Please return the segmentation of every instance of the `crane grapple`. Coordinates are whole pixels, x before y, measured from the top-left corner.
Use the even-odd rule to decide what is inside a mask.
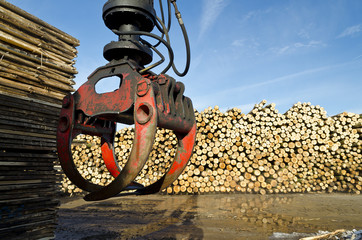
[[[90,201],[106,199],[117,195],[123,191],[132,190],[136,194],[150,194],[158,192],[170,185],[181,174],[192,154],[196,132],[196,125],[192,101],[184,95],[185,88],[184,84],[165,74],[172,67],[177,75],[183,76],[187,73],[189,66],[189,45],[187,35],[175,1],[167,0],[169,11],[172,3],[175,8],[175,12],[185,37],[187,53],[187,61],[185,69],[182,73],[178,72],[173,63],[173,52],[169,42],[168,29],[163,21],[157,17],[151,0],[108,0],[103,7],[103,19],[107,27],[111,29],[118,37],[118,41],[107,44],[104,48],[104,56],[110,63],[97,69],[89,76],[87,81],[73,94],[66,95],[63,100],[59,123],[57,131],[57,146],[60,163],[65,174],[76,186],[89,193],[84,199]],[[79,134],[84,134],[101,137],[102,158],[107,169],[114,178],[112,182],[105,186],[98,185],[87,180],[79,172],[72,158],[71,145],[74,138]],[[158,127],[173,130],[178,141],[175,157],[168,170],[159,180],[149,186],[144,186],[134,181],[148,160]],[[119,166],[113,148],[117,123],[134,124],[135,134],[132,149],[128,160],[124,167]],[[105,82],[110,78],[116,77],[120,80],[119,88],[111,92],[97,93],[96,85]],[[164,44],[168,50],[169,62],[167,66],[159,75],[149,71],[159,65],[166,59],[156,48],[159,44]],[[155,25],[166,39],[151,33]],[[158,63],[152,64],[153,52],[157,53],[161,59]],[[157,43],[153,45],[144,39],[144,36],[156,39]]]

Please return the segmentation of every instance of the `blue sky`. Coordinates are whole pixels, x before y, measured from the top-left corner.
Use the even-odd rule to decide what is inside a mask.
[[[200,111],[207,107],[217,105],[223,110],[235,107],[241,108],[243,113],[247,113],[255,103],[265,99],[270,103],[275,103],[278,110],[283,113],[298,101],[307,102],[324,107],[330,116],[346,111],[362,114],[362,0],[305,0],[301,1],[273,0],[257,0],[253,1],[235,0],[178,0],[177,2],[189,34],[192,58],[190,71],[184,78],[176,78],[186,84],[186,95],[192,99],[195,107]],[[103,56],[103,46],[117,37],[105,26],[101,17],[103,4],[107,1],[91,0],[86,1],[18,0],[7,0],[11,3],[46,21],[80,40],[76,67],[79,73],[76,77],[77,89],[93,70],[107,63]],[[178,68],[183,69],[185,57],[184,43],[174,17],[171,36]],[[155,72],[162,70],[156,68]],[[170,75],[175,76],[171,71]]]

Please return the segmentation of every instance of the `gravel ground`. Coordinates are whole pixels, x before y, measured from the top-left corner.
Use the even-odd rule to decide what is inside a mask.
[[[86,202],[80,198],[64,198],[59,211],[59,223],[56,233],[56,239],[81,239],[85,240],[96,239],[217,239],[295,239],[332,232],[339,229],[350,230],[343,235],[330,239],[351,239],[353,229],[355,234],[362,227],[362,195],[338,194],[295,194],[273,195],[239,194],[214,194],[212,195],[185,195],[177,196],[161,195],[139,196],[124,196],[98,202]]]

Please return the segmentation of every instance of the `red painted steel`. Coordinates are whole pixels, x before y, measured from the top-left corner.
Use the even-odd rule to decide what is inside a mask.
[[[102,157],[106,166],[107,170],[110,172],[113,177],[117,177],[120,173],[121,170],[117,162],[116,158],[114,154],[113,144],[109,144],[111,143],[105,141],[102,139],[101,147]]]
[[[111,183],[99,190],[89,193],[84,199],[88,201],[102,200],[116,195],[126,188],[137,176],[145,164],[152,149],[157,126],[157,117],[156,104],[154,96],[153,88],[151,88],[151,83],[149,79],[144,79],[138,82],[144,81],[147,83],[148,89],[143,96],[144,90],[137,90],[134,110],[135,132],[133,145],[130,156],[128,161],[118,176]]]
[[[136,194],[145,194],[157,192],[169,186],[182,172],[192,154],[196,131],[196,124],[191,100],[183,95],[184,91],[183,84],[166,75],[154,75],[150,74],[141,76],[133,65],[128,62],[120,60],[111,63],[96,70],[82,86],[73,95],[69,95],[64,98],[57,135],[59,159],[64,172],[75,185],[84,190],[90,192],[84,199],[91,201],[105,199],[116,195],[125,190],[136,190]],[[71,142],[78,134],[87,134],[101,137],[101,144],[102,156],[107,168],[116,179],[105,187],[90,182],[80,175],[73,161],[71,151]],[[145,187],[133,181],[141,170],[146,162],[151,151],[157,126],[173,130],[178,138],[178,145],[175,158],[168,172],[157,182],[149,186]],[[135,136],[130,157],[123,169],[118,164],[114,152],[113,146],[116,129],[116,122],[120,122],[135,125]],[[95,86],[100,80],[117,75],[121,80],[120,88],[113,92],[98,94],[95,90]]]
[[[168,172],[164,176],[154,183],[148,186],[137,191],[138,193],[143,194],[152,194],[160,191],[166,188],[175,181],[182,172],[186,166],[192,154],[195,141],[196,133],[196,124],[195,122],[192,128],[189,133],[185,135],[176,133],[178,141],[178,146],[176,154],[173,162]]]
[[[83,190],[91,192],[100,189],[100,186],[92,183],[83,178],[77,169],[72,158],[71,145],[72,139],[78,134],[74,130],[74,107],[75,105],[73,95],[67,95],[63,101],[63,107],[61,111],[59,124],[57,131],[57,145],[58,155],[62,169],[67,176],[75,185]]]

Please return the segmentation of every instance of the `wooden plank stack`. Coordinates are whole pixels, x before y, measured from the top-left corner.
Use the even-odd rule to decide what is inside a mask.
[[[77,53],[75,47],[79,45],[78,40],[3,0],[0,0],[0,139],[0,239],[40,239],[53,238],[56,224],[56,214],[59,203],[58,196],[58,188],[59,176],[54,167],[57,161],[56,150],[56,129],[61,106],[61,100],[68,92],[73,91],[72,87],[74,75],[76,71],[73,65]]]
[[[324,108],[306,103],[297,103],[284,114],[278,113],[275,104],[266,105],[266,100],[258,104],[247,114],[241,113],[240,109],[234,108],[224,113],[220,111],[218,107],[213,108],[209,107],[200,113],[196,112],[196,118],[198,129],[194,153],[188,165],[183,173],[165,192],[169,194],[197,194],[223,192],[240,192],[265,194],[270,193],[334,192],[347,192],[360,194],[362,187],[362,152],[362,116],[354,113],[343,113],[329,118]],[[99,147],[100,139],[89,136],[79,136],[73,147],[73,157],[83,176],[96,183],[107,184],[113,179],[104,166]],[[160,129],[157,133],[155,143],[148,162],[136,180],[140,183],[146,185],[154,182],[164,174],[175,154],[177,140],[174,134],[168,130]],[[132,145],[134,132],[132,128],[124,128],[116,134],[115,152],[121,167],[127,161]],[[81,192],[64,177],[62,183],[62,191],[71,194]]]
[[[70,85],[74,84],[73,78],[76,71],[73,65],[77,52],[74,47],[79,44],[77,40],[43,21],[10,4],[3,0],[0,0],[0,15],[1,19],[0,30],[0,54],[1,58],[0,65],[0,91],[23,96],[28,96],[48,102],[58,103],[63,97],[65,93],[75,90]]]

